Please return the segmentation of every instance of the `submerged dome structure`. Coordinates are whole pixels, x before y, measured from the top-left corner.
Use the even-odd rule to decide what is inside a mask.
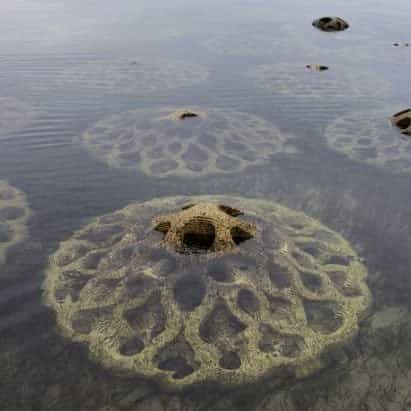
[[[349,113],[338,118],[326,128],[325,134],[328,145],[333,149],[353,160],[359,162],[363,162],[367,164],[385,168],[395,173],[411,173],[411,139],[408,133],[408,128],[411,121],[407,110],[391,116],[389,110],[379,109],[363,112],[357,112]]]
[[[133,204],[119,211],[100,217],[60,244],[46,271],[45,289],[47,302],[56,311],[58,325],[65,335],[75,341],[87,343],[94,359],[109,367],[150,378],[168,389],[177,390],[199,384],[213,382],[225,387],[234,387],[274,375],[285,378],[306,376],[322,367],[322,354],[349,342],[357,331],[360,318],[369,305],[370,295],[365,282],[367,271],[352,248],[342,237],[311,218],[271,202],[225,196],[203,196],[199,197],[174,197]]]
[[[0,180],[0,265],[5,261],[7,250],[11,247],[24,239],[27,233],[27,226],[26,224],[30,213],[25,196],[21,191],[9,185],[6,181]]]
[[[182,87],[189,87],[206,80],[209,75],[208,69],[199,64],[164,58],[142,57],[135,57],[129,58],[93,59],[81,62],[75,62],[64,68],[53,80],[57,88],[66,87],[72,87],[90,89],[108,94],[119,95],[142,94],[151,92],[169,90]]]
[[[225,110],[193,108],[189,109],[175,108],[165,108],[157,110],[134,110],[109,117],[98,122],[83,134],[83,141],[86,147],[98,158],[103,160],[112,166],[141,171],[148,175],[159,177],[176,176],[193,177],[216,173],[230,173],[239,172],[251,165],[263,164],[276,154],[295,152],[291,142],[291,136],[282,133],[267,121],[253,114]]]
[[[10,97],[0,97],[0,138],[5,136],[8,133],[13,132],[17,130],[26,126],[32,118],[33,114],[31,109],[29,105],[14,98]]]
[[[298,98],[307,98],[320,101],[323,100],[326,105],[331,101],[340,100],[348,100],[363,97],[368,97],[382,95],[388,91],[390,87],[390,83],[376,75],[372,75],[368,72],[354,71],[341,68],[330,70],[307,70],[307,65],[297,63],[293,64],[285,63],[287,64],[266,64],[260,65],[247,72],[247,77],[254,81],[255,85],[260,88],[273,93]]]

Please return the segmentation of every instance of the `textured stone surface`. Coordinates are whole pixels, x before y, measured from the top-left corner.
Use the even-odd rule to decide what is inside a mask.
[[[274,375],[280,380],[289,376],[304,377],[324,366],[320,356],[351,341],[358,329],[358,322],[370,303],[370,295],[365,283],[366,269],[350,246],[341,236],[302,214],[266,201],[217,196],[213,197],[174,197],[133,204],[117,212],[100,218],[77,232],[61,245],[52,258],[46,273],[47,302],[56,310],[59,325],[65,335],[76,341],[87,343],[94,358],[107,366],[152,378],[170,389],[178,389],[204,382],[216,382],[225,386],[236,386]],[[90,269],[88,256],[100,256]]]

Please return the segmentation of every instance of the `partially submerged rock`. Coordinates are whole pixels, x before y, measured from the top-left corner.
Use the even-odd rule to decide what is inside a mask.
[[[400,134],[393,126],[398,127],[403,134],[410,134],[411,111],[405,110],[396,114],[389,119],[389,109],[360,112],[356,112],[347,114],[338,118],[326,128],[325,135],[329,146],[353,160],[366,163],[370,165],[381,166],[396,173],[411,173],[411,139]]]
[[[186,110],[185,110],[178,114],[180,119],[193,118],[198,117],[198,114],[194,112]]]
[[[329,67],[324,65],[316,64],[310,64],[306,65],[306,68],[311,69],[317,71],[325,71],[329,69]]]
[[[406,109],[399,112],[398,112],[391,117],[391,121],[393,125],[400,129],[402,134],[404,134],[411,135],[411,109]]]
[[[4,262],[8,249],[23,240],[27,234],[27,221],[30,213],[25,196],[21,191],[9,185],[7,182],[0,180],[0,264]]]
[[[133,110],[109,117],[97,123],[83,134],[84,145],[99,158],[113,166],[141,171],[148,175],[159,177],[174,176],[192,177],[218,173],[232,173],[239,172],[252,165],[264,164],[273,156],[280,153],[291,153],[295,150],[291,143],[292,136],[281,133],[277,128],[267,121],[255,115],[228,110],[194,108],[190,109],[169,108],[154,110]]]
[[[344,20],[342,18],[336,17],[323,17],[313,21],[312,25],[318,29],[323,31],[330,32],[341,31],[345,30],[349,28],[349,24]]]
[[[226,388],[252,383],[275,374],[279,380],[305,376],[324,366],[321,355],[350,342],[358,329],[358,323],[370,302],[370,295],[365,282],[367,271],[351,247],[341,236],[304,215],[267,201],[224,196],[204,196],[199,197],[174,197],[133,204],[119,211],[102,217],[81,229],[60,245],[47,268],[45,284],[47,303],[56,310],[58,324],[65,335],[75,341],[86,343],[95,360],[109,367],[152,379],[168,389],[175,390],[203,383],[217,383]]]

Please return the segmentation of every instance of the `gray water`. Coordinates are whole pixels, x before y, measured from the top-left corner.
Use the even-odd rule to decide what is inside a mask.
[[[411,40],[409,21],[411,6],[406,0],[386,2],[376,0],[325,2],[317,0],[308,3],[301,0],[275,1],[210,0],[161,2],[131,1],[3,0],[0,18],[0,97],[14,97],[33,106],[34,120],[23,129],[0,136],[0,177],[25,193],[33,213],[29,223],[29,238],[9,251],[7,262],[0,274],[0,404],[1,410],[272,410],[404,410],[411,409],[411,390],[407,383],[411,377],[411,359],[408,350],[411,325],[409,314],[411,252],[410,175],[352,160],[328,147],[323,136],[328,123],[347,112],[388,108],[393,113],[409,106],[411,47],[393,47],[393,43]],[[64,339],[56,328],[54,314],[43,304],[41,287],[47,257],[65,239],[92,218],[121,208],[132,202],[172,195],[220,194],[224,193],[272,200],[316,218],[348,239],[367,264],[373,307],[352,347],[348,347],[332,366],[311,378],[275,387],[268,382],[250,390],[224,391],[199,389],[174,395],[131,376],[119,375],[90,360],[85,347]],[[242,111],[260,116],[294,137],[297,154],[278,156],[264,165],[229,174],[214,174],[196,178],[173,177],[157,178],[135,171],[112,168],[89,154],[79,142],[79,136],[99,119],[134,108],[155,109],[166,106],[199,106]],[[151,90],[143,85],[124,92],[69,70],[91,60],[103,65],[116,61],[147,61],[158,58],[203,66],[209,73],[206,80]],[[283,94],[274,87],[262,87],[248,74],[261,65],[299,67],[315,63],[328,65],[335,76],[361,75],[346,88],[328,90],[316,82],[316,99],[303,93]],[[347,32],[328,35],[311,28],[312,19],[329,14],[344,17],[352,25]],[[375,313],[385,313],[389,324],[377,328]],[[68,79],[61,73],[69,69]]]

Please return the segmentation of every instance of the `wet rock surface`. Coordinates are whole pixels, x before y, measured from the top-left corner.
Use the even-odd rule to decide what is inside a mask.
[[[329,32],[343,31],[349,28],[349,24],[344,20],[342,18],[336,17],[323,17],[313,21],[312,25],[318,29],[322,31]]]
[[[304,67],[296,65],[280,63],[281,64],[267,64],[259,65],[247,72],[247,77],[253,80],[256,86],[269,92],[283,96],[299,98],[306,98],[317,101],[343,101],[363,97],[377,96],[382,95],[389,90],[389,83],[377,75],[357,70],[353,71],[347,70],[342,71],[337,68],[330,70],[324,69],[326,66],[314,64]],[[316,71],[321,72],[321,76],[314,76],[311,71]]]
[[[108,367],[150,378],[168,389],[177,390],[202,383],[215,383],[223,387],[232,387],[255,382],[274,373],[279,380],[306,376],[323,367],[322,354],[350,342],[357,332],[359,321],[369,305],[370,295],[365,283],[366,269],[348,243],[337,234],[304,215],[269,202],[231,197],[172,197],[129,206],[113,214],[104,216],[75,233],[73,237],[62,243],[52,259],[46,273],[47,302],[55,309],[61,331],[73,341],[86,343],[94,359]],[[84,261],[96,254],[100,256],[94,264],[85,267]],[[335,280],[334,271],[344,273]],[[268,244],[264,241],[273,238],[277,241]],[[248,216],[253,218],[253,223],[246,222]],[[326,231],[328,241],[323,240]]]

